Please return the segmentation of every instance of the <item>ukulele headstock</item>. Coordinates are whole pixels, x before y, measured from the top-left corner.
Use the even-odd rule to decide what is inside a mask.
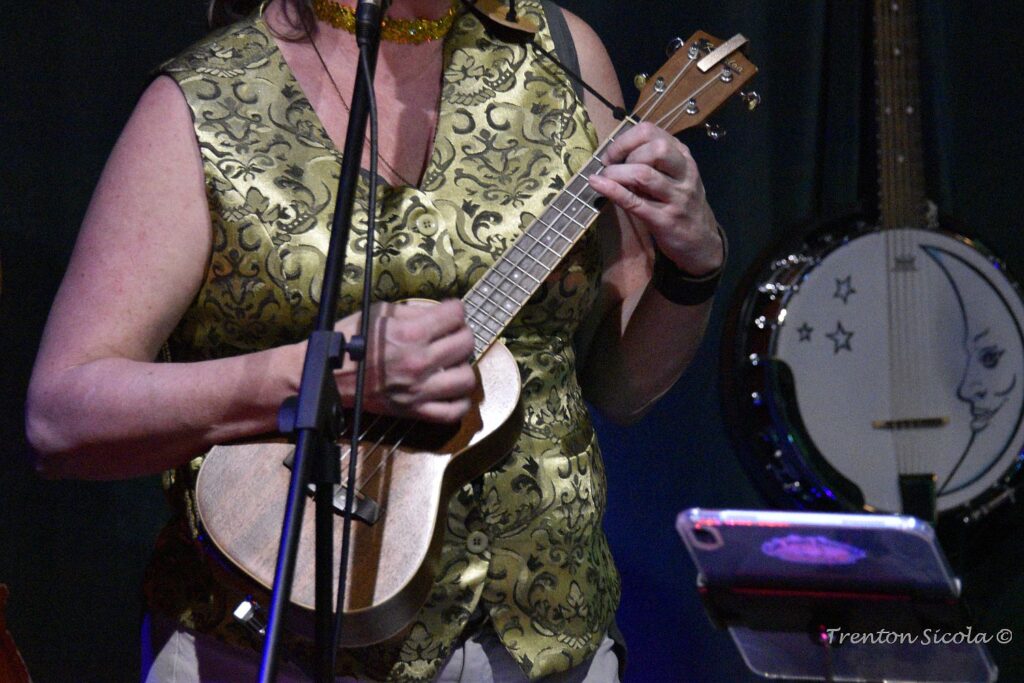
[[[757,72],[757,68],[741,51],[748,41],[741,33],[724,42],[702,31],[698,31],[685,41],[676,40],[669,46],[673,52],[668,61],[652,76],[646,78],[632,116],[638,121],[650,121],[671,133],[676,134],[701,124],[728,99],[742,88]],[[749,108],[754,108],[760,100],[756,94],[743,94]]]

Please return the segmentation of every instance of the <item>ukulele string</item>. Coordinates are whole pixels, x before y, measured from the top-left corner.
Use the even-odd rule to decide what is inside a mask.
[[[399,448],[418,423],[414,421],[409,425],[405,432],[392,443],[386,444],[388,438],[401,424],[401,420],[392,420],[375,441],[370,449],[360,453],[360,464],[357,465],[357,469],[362,470],[366,467],[365,463],[370,462],[369,458],[381,451],[383,445],[390,445],[390,449],[386,451],[372,471],[361,479],[357,479],[354,490],[356,494],[362,494],[362,489],[366,487],[390,458]],[[362,433],[357,440],[357,444],[362,442],[375,426],[383,420],[385,416],[377,415],[373,421]],[[340,458],[340,464],[344,470],[347,460],[353,453],[351,443],[346,451]]]
[[[678,83],[696,62],[696,58],[691,57],[685,66],[679,70],[663,88],[660,92],[656,87],[651,89],[650,95],[643,101],[638,103],[634,111],[640,120],[645,119],[668,93],[677,87]],[[676,111],[696,95],[692,95],[683,99],[681,103],[676,105],[669,113]],[[669,114],[665,114],[662,118],[656,125],[660,125]],[[699,94],[701,89],[697,89]]]
[[[359,494],[399,450],[401,445],[419,422],[413,421],[402,435],[385,452],[371,472],[356,482],[355,493]],[[679,112],[686,107],[690,100],[697,97],[719,80],[718,76],[713,76],[687,97],[663,114],[654,124],[664,128],[666,123],[678,121],[681,117]],[[654,92],[636,108],[637,114],[647,107],[651,112],[668,92],[673,89],[689,68],[697,61],[692,57],[687,65],[678,72],[662,92]],[[362,462],[368,462],[370,457],[381,451],[382,444],[399,423],[394,421],[380,436],[369,451],[362,454]],[[534,262],[538,261],[524,248],[518,260],[512,263],[514,267],[530,276],[530,271],[523,267],[528,259]],[[368,426],[358,441],[362,440],[382,418],[378,415],[373,423]],[[347,452],[340,457],[343,468],[347,458],[351,456],[352,446],[350,445]],[[489,295],[483,294],[485,299],[494,303]],[[610,137],[605,143],[613,141],[615,137]],[[640,113],[641,119],[648,114]],[[506,274],[504,280],[511,281]]]
[[[510,283],[514,286],[528,293],[532,293],[513,279],[511,273],[518,271],[524,273],[539,285],[540,281],[534,277],[530,268],[526,266],[528,260],[549,267],[544,263],[530,254],[530,249],[522,246],[517,240],[512,249],[520,245],[522,253],[508,259],[512,268],[509,275],[499,275],[503,279],[499,284]],[[664,97],[666,93],[675,88],[678,82],[692,65],[696,62],[696,58],[691,58],[686,65],[678,71],[662,92],[653,91],[646,99],[637,106],[636,111],[642,119],[650,113]],[[700,86],[680,103],[661,116],[655,124],[662,128],[667,121],[678,121],[680,110],[684,109],[690,100],[698,96],[718,80],[718,76],[712,76],[709,80]],[[500,310],[505,310],[493,300],[489,294],[477,291],[480,296]],[[473,304],[474,311],[478,312],[500,324],[498,320],[484,310],[479,305]],[[544,246],[542,242],[530,234],[528,229],[521,239],[531,237],[535,242]],[[589,206],[588,200],[584,196],[574,196]],[[614,134],[605,141],[605,146],[614,140]],[[589,188],[585,189],[596,199],[596,193]],[[640,113],[646,108],[649,113]],[[495,287],[493,291],[497,291],[500,287]],[[480,324],[486,328],[486,323]],[[559,232],[564,239],[565,235]]]
[[[384,417],[380,415],[375,415],[373,420],[356,439],[356,443],[362,443],[366,438],[380,422]],[[341,455],[339,459],[339,464],[343,472],[347,469],[347,461],[352,453],[351,441],[349,441],[348,450]],[[390,429],[390,426],[373,445],[363,456],[368,457],[372,455],[380,446]],[[357,481],[355,489],[356,493],[360,493],[360,483]]]
[[[657,120],[655,124],[664,129],[667,123],[675,123],[683,118],[680,114],[680,110],[684,110],[691,99],[695,99],[706,90],[718,82],[719,77],[712,74],[709,80],[699,87],[681,102],[670,109]]]

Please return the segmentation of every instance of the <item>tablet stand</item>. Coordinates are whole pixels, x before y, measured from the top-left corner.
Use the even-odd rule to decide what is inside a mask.
[[[880,582],[872,592],[832,590],[821,586],[766,582],[761,585],[708,586],[701,574],[697,587],[708,615],[716,628],[728,628],[749,669],[762,676],[777,679],[878,682],[899,681],[911,683],[995,681],[997,673],[983,641],[989,636],[970,627],[966,608],[957,595],[921,595]]]

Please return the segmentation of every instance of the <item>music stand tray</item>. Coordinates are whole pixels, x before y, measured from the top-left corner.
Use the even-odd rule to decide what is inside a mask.
[[[933,683],[995,682],[998,673],[985,645],[996,637],[973,628],[960,595],[960,581],[953,575],[929,525],[910,516],[761,511],[713,510],[694,508],[679,513],[676,527],[698,569],[698,591],[715,628],[727,628],[750,670],[767,678],[835,681]]]

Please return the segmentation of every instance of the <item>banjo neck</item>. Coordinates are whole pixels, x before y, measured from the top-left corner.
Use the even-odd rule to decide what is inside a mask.
[[[920,113],[918,17],[913,0],[875,0],[873,14],[875,26],[874,54],[876,77],[876,95],[878,139],[878,172],[881,227],[886,230],[907,227],[927,227],[927,200],[923,168],[921,118]]]

